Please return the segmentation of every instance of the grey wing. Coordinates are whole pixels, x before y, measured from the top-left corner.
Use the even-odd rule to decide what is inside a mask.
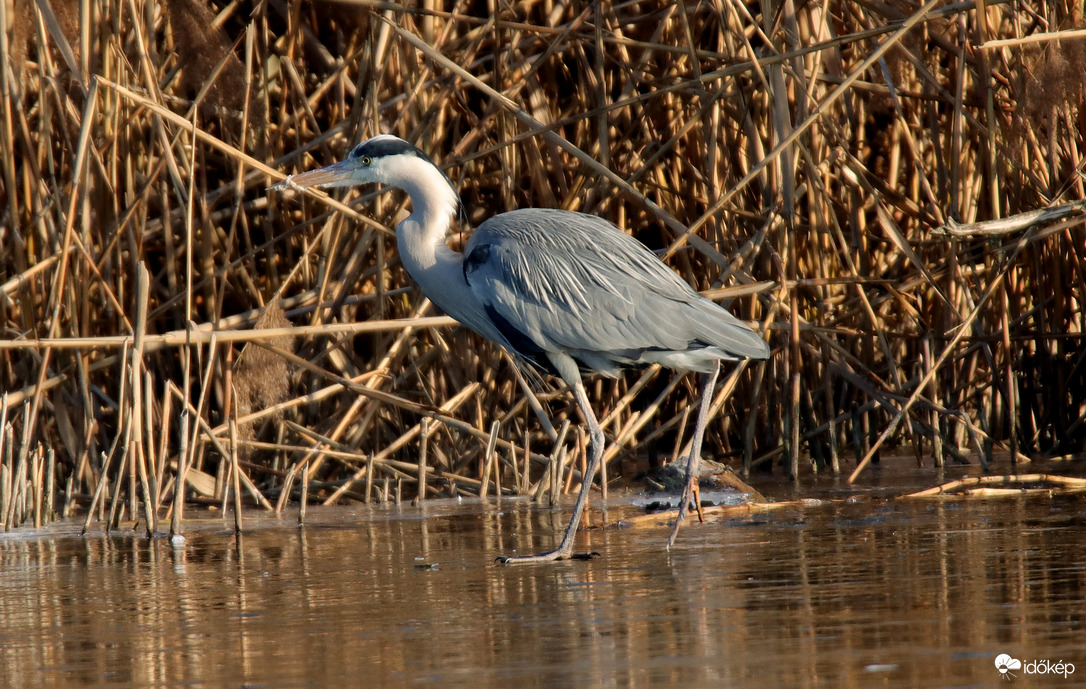
[[[698,363],[667,359],[668,354],[710,349],[708,358],[765,357],[765,344],[746,325],[712,302],[705,300],[641,244],[599,217],[559,210],[529,209],[502,214],[484,222],[468,242],[464,267],[465,278],[495,324],[517,352],[535,361],[548,352],[563,352],[580,361],[587,368],[613,374],[618,366],[656,361],[680,368],[702,368]]]

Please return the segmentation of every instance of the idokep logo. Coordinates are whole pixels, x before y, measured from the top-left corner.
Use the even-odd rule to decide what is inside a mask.
[[[1028,675],[1061,675],[1066,679],[1076,670],[1073,663],[1065,663],[1061,660],[1055,662],[1044,659],[1033,660],[1023,663],[1023,661],[1004,653],[998,655],[995,659],[995,665],[1001,676],[1008,680],[1017,676],[1013,671],[1021,671]]]
[[[1020,670],[1022,665],[1021,661],[1012,657],[1007,654],[999,654],[995,660],[995,665],[1000,674],[1006,679],[1016,676],[1010,670]]]

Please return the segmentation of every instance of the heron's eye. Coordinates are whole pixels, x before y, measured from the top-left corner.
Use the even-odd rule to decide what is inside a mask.
[[[371,158],[367,156],[363,156],[360,160],[361,165],[366,166],[368,167],[371,163]]]

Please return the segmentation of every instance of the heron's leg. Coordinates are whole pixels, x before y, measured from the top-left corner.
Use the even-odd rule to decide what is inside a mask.
[[[501,557],[497,560],[504,564],[512,564],[553,561],[573,558],[582,559],[589,559],[597,553],[573,554],[573,544],[584,511],[587,505],[592,484],[602,459],[604,448],[604,435],[590,404],[582,382],[578,376],[572,387],[577,402],[586,418],[589,434],[589,455],[580,490],[574,508],[573,514],[558,548],[552,551],[528,556]]]
[[[692,500],[698,516],[699,523],[704,523],[704,516],[700,499],[700,491],[699,482],[695,480],[692,486]]]
[[[691,498],[698,479],[700,457],[704,433],[712,400],[713,393],[719,373],[719,362],[712,371],[702,375],[701,400],[694,432],[691,443],[691,450],[687,458],[686,481],[681,498],[679,512],[667,544],[668,550],[673,546],[681,524],[687,514]],[[699,503],[698,508],[699,516],[701,512]],[[696,499],[700,500],[700,493]]]

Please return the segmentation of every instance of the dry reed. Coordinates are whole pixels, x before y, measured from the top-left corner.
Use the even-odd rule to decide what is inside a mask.
[[[406,204],[401,196],[364,191],[361,207],[316,192],[302,197],[265,191],[283,175],[337,160],[355,141],[382,132],[398,133],[433,154],[460,188],[471,217],[452,242],[491,213],[526,206],[558,207],[602,214],[656,249],[682,277],[764,331],[774,350],[770,361],[736,369],[717,393],[705,452],[750,472],[861,471],[889,443],[913,447],[918,461],[1077,453],[1086,442],[1086,384],[1083,135],[1086,125],[1081,3],[1049,3],[1045,15],[1005,3],[767,3],[505,4],[494,13],[460,2],[449,12],[379,2],[207,4],[202,0],[71,2],[0,2],[0,103],[0,389],[0,523],[8,528],[86,509],[86,518],[180,524],[185,501],[281,508],[290,498],[388,500],[394,494],[557,494],[577,488],[585,441],[554,429],[578,420],[569,394],[521,377],[505,354],[433,313],[400,266],[389,231]],[[654,369],[590,385],[609,440],[607,478],[619,476],[623,457],[677,456],[686,451],[692,383]]]

